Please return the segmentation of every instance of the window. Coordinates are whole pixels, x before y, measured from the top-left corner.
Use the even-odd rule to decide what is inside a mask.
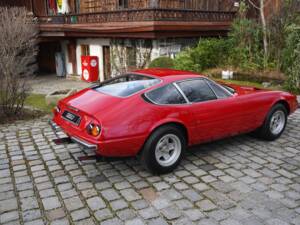
[[[89,45],[81,45],[81,55],[84,56],[89,56],[90,54],[90,52]]]
[[[223,87],[231,93],[234,94],[237,92],[232,88],[228,86],[223,84],[222,87]]]
[[[128,75],[121,76],[104,82],[97,86],[92,88],[95,90],[102,93],[118,97],[127,97],[136,93],[139,91],[146,89],[160,82],[160,80],[151,77],[139,75],[132,74],[128,74]]]
[[[227,98],[227,97],[231,96],[228,92],[228,91],[223,89],[226,89],[222,87],[218,84],[213,81],[207,79],[207,83],[208,82],[210,86],[213,90],[217,96],[217,97],[222,99],[223,98]]]
[[[119,8],[128,8],[128,0],[119,0]]]
[[[182,104],[186,103],[185,99],[184,98],[173,84],[169,84],[169,85],[164,86],[149,92],[149,93],[146,94],[146,97],[151,101],[158,104]]]
[[[127,64],[130,68],[131,67],[135,68],[137,64],[136,59],[136,49],[132,47],[128,47],[126,48],[127,52]]]
[[[204,79],[195,79],[191,80],[188,80],[178,83],[178,85],[186,96],[190,102],[200,102],[212,100],[216,99],[216,97],[215,95]]]

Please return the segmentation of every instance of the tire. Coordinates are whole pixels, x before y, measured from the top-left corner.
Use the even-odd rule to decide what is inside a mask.
[[[184,152],[186,148],[186,139],[181,130],[177,127],[173,125],[165,125],[155,130],[147,140],[142,151],[140,156],[141,164],[149,171],[155,174],[162,174],[170,172],[174,170],[179,164],[182,158]]]
[[[288,113],[286,107],[279,103],[275,105],[274,105],[268,113],[262,126],[255,131],[254,130],[253,135],[257,137],[265,140],[272,141],[277,139],[281,136],[285,129],[287,122],[287,117]],[[277,127],[276,129],[276,125],[277,123]],[[278,122],[273,122],[276,121]]]

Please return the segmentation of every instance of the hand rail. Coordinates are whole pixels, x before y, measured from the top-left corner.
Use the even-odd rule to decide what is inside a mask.
[[[147,8],[143,9],[136,9],[108,11],[102,12],[98,12],[75,14],[71,14],[48,16],[39,16],[39,23],[62,24],[73,24],[94,23],[117,22],[123,22],[146,21],[188,21],[223,22],[232,22],[236,15],[236,12],[224,11],[209,11],[181,9],[174,9],[152,8]]]

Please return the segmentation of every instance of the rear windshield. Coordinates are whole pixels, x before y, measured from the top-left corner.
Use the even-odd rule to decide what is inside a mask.
[[[136,93],[140,91],[148,88],[156,84],[160,83],[159,79],[141,75],[130,74],[126,75],[125,75],[106,81],[95,87],[93,89],[99,92],[118,97],[127,97]]]

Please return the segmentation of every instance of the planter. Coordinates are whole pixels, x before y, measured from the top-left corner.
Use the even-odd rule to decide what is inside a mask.
[[[47,105],[52,105],[50,104],[56,105],[60,99],[66,98],[67,97],[77,92],[77,90],[75,89],[65,89],[67,90],[63,90],[55,91],[49,94],[45,97],[45,100]]]

